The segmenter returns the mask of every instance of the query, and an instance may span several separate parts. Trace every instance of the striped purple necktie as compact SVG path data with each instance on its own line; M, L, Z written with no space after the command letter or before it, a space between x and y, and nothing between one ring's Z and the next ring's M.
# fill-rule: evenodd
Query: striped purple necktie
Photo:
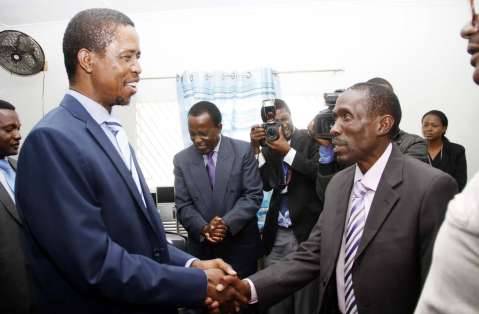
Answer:
M352 193L352 204L344 238L345 244L344 267L345 293L345 314L353 314L358 313L353 285L352 270L355 257L363 232L366 220L365 207L365 197L367 189L359 179L354 185Z

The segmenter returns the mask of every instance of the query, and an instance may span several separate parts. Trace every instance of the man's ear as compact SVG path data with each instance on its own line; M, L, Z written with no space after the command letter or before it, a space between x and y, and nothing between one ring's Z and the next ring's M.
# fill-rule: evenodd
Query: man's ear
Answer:
M93 64L93 58L94 58L93 54L90 50L83 48L78 51L77 56L77 60L79 65L86 73L90 73L92 72Z
M377 130L378 134L378 135L383 136L389 134L393 126L395 121L393 117L390 115L384 115L379 117L379 122Z

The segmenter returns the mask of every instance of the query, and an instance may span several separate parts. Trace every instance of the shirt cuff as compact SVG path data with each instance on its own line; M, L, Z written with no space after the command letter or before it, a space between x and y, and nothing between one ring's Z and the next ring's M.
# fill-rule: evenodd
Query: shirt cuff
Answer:
M266 162L265 158L264 157L264 156L261 151L260 152L257 156L259 157L257 157L258 163L258 167L261 168Z
M200 259L197 258L193 258L189 259L186 263L185 266L187 268L191 267L191 264L195 261Z
M288 165L292 166L292 164L294 160L296 154L296 150L295 149L291 147L287 154L284 156L283 161L287 163Z
M247 282L250 288L250 292L251 296L249 302L249 304L253 304L258 303L258 298L256 289L253 283L249 278L242 279Z

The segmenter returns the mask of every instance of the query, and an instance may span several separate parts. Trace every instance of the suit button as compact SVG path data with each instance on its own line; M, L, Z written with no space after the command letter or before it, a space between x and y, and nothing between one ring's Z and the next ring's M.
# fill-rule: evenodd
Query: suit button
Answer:
M156 247L153 251L153 258L158 261L161 259L161 250L157 248Z

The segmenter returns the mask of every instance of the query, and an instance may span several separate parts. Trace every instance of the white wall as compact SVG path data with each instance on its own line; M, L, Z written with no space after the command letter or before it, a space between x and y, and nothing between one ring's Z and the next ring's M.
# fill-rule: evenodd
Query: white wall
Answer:
M312 74L310 85L317 86L318 95L335 88L348 86L375 76L384 77L392 83L401 101L403 112L402 129L420 134L420 119L423 113L431 109L445 110L450 120L448 135L451 140L463 144L466 148L470 175L479 169L479 141L474 139L479 130L476 119L479 114L479 91L472 81L472 70L466 50L466 42L458 36L460 29L469 17L466 1L443 0L433 1L344 1L317 1L307 5L303 4L271 7L244 7L174 11L132 15L141 38L143 76L159 76L180 73L184 70L240 70L266 66L279 70L343 68L345 73L330 77L328 84L318 83ZM49 63L49 70L46 74L45 108L49 110L57 105L67 85L61 50L61 41L66 22L49 23L14 27L30 34L44 47ZM42 74L27 78L13 76L0 69L0 97L8 99L18 107L26 134L42 114L41 88ZM130 137L135 144L135 115L132 107L121 111ZM305 126L304 117L297 125ZM140 95L151 91L140 91Z

